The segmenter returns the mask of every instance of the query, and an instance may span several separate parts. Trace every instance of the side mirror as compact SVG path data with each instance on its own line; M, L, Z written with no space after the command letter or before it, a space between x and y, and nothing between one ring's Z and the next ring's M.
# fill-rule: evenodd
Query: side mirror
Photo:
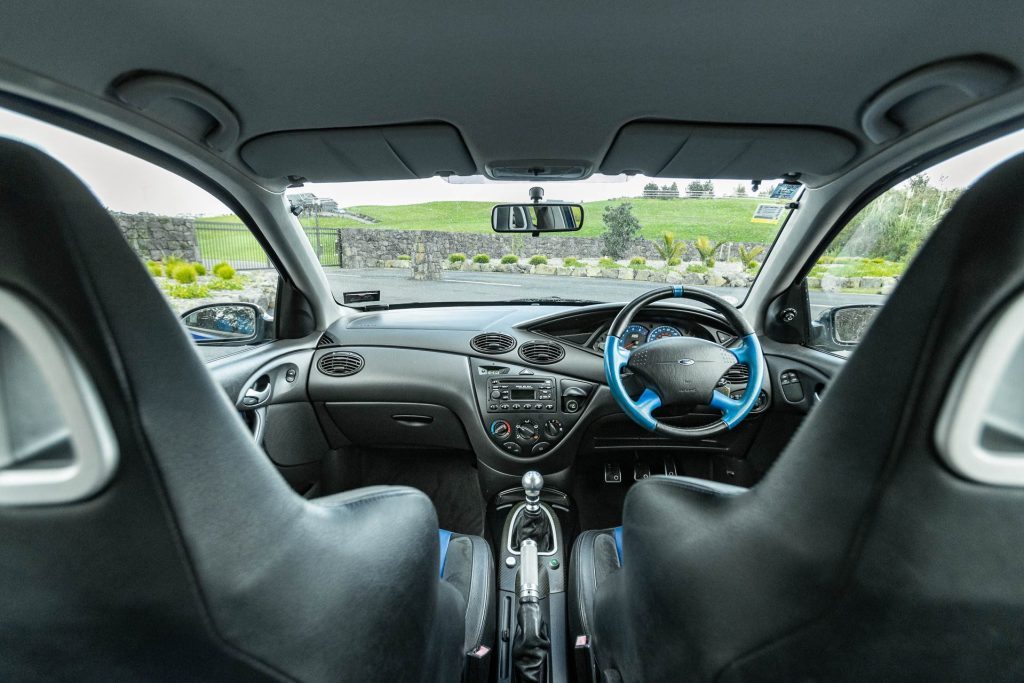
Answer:
M514 232L529 233L552 232L568 232L581 230L583 223L583 206L576 204L568 204L548 202L539 202L530 204L502 204L494 206L492 210L492 230L499 233Z
M828 341L840 348L854 346L860 342L881 306L876 304L857 304L834 307L825 311L819 316L818 322L824 327L828 337Z
M243 344L265 339L272 319L258 305L246 303L221 303L199 306L182 314L181 319L195 343L220 343Z

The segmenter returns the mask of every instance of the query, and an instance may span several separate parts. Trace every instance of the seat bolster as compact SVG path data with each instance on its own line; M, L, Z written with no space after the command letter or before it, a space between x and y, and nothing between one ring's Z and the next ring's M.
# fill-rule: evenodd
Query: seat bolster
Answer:
M496 601L495 574L492 551L488 543L479 536L453 534L448 544L442 579L457 589L463 595L466 604L464 652L468 653L483 645L493 649L495 644L495 609Z
M605 577L620 568L618 553L613 529L585 531L578 536L572 549L569 594L570 603L569 610L571 636L589 635L593 643L594 631L594 600L598 586Z

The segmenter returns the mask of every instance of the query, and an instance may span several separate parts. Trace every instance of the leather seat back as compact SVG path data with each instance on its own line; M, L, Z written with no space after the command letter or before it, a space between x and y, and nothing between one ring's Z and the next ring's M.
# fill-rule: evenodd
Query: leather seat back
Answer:
M860 680L876 677L912 680L1020 680L1024 675L1024 553L1024 489L981 485L958 477L941 462L934 442L939 412L960 365L980 332L1024 287L1024 201L1020 200L1024 155L999 167L966 193L927 242L853 356L760 485L739 497L694 493L662 480L639 483L628 495L624 513L624 568L597 590L596 641L610 664L635 680L676 680L685 676L721 680L777 679Z
M10 141L0 141L0 287L23 299L52 323L77 356L97 391L116 439L120 462L111 482L95 496L66 505L0 508L0 677L193 679L273 678L375 680L458 678L462 663L464 601L453 587L439 582L437 520L429 499L414 490L394 487L358 490L313 504L293 494L256 445L236 412L201 363L183 329L104 209L74 175L38 150Z

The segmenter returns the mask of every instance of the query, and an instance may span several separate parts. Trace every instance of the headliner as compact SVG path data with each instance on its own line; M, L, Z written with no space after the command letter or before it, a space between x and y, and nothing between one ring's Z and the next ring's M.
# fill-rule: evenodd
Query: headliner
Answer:
M856 142L862 156L873 148L860 128L859 115L868 99L891 80L928 63L961 55L986 54L1024 68L1024 5L1014 0L977 4L953 1L821 3L799 6L722 0L714 3L526 2L370 3L207 1L102 3L41 1L5 4L0 11L0 59L95 95L103 95L118 76L138 70L174 73L196 81L218 94L239 114L242 141L273 131L446 120L458 128L479 170L495 160L568 159L600 163L619 130L632 120L653 119L734 124L797 124L839 130ZM235 148L223 156L243 169Z

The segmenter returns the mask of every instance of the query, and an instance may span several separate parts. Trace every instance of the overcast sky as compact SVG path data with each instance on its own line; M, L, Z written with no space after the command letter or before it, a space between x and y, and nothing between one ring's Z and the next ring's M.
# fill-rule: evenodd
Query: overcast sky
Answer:
M126 212L146 211L157 214L174 215L181 213L216 215L230 212L223 204L201 189L165 170L86 138L24 116L0 109L0 135L25 141L43 149L77 173L108 208ZM312 192L319 196L333 198L343 206L366 204L402 204L444 200L528 201L528 188L539 183L454 184L437 178L423 180L312 184L296 192ZM953 188L967 185L986 170L1024 148L1024 130L992 142L946 162L929 171L932 181ZM588 201L640 195L647 178L636 176L627 179L620 177L607 179L596 177L586 181L565 183L540 183L546 190L546 198L568 201ZM717 195L731 194L739 181L715 181ZM654 179L658 184L668 184L672 180ZM681 190L687 181L680 181Z

